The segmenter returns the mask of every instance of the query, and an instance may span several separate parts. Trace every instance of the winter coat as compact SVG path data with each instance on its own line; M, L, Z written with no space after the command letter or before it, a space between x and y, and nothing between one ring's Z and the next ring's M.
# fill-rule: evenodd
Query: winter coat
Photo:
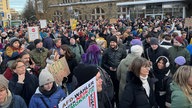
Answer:
M29 108L47 108L45 104L49 105L48 106L48 108L56 108L54 107L58 108L58 104L66 97L66 95L63 90L59 87L58 87L56 91L49 97L44 96L39 90L39 89L38 87L35 93L32 97L30 101ZM44 99L44 103L43 101Z
M17 95L12 94L12 100L8 108L27 108L27 106L23 98Z
M175 71L176 67L176 66L174 62L175 58L179 56L183 56L186 60L186 64L189 64L190 62L190 54L188 50L182 46L177 47L179 46L174 46L170 48L169 48L168 52L169 50L170 59L170 63L172 68L171 69L172 74L174 74L176 70Z
M11 60L17 57L18 57L21 52L21 48L16 49L16 48L9 46L8 45L5 51L5 59L7 60Z
M128 72L128 76L127 76L128 78L126 79L130 79L126 85L124 91L122 95L122 98L120 100L120 108L156 108L157 106L155 101L154 90L154 83L155 83L152 79L148 78L148 82L150 87L150 92L149 97L148 97L144 88L142 85L142 80L141 82L140 78L133 74L135 73L132 72Z
M18 76L17 74L13 74L12 78L9 82L9 87L10 91L17 95L19 95L25 100L26 104L29 104L29 102L32 96L35 92L36 88L37 88L39 83L38 84L38 80L36 76L28 73L27 71L25 74L24 84L19 83L17 82L18 80Z
M101 91L101 92L97 94L98 98L98 108L113 108L111 102L106 93Z
M54 45L54 43L52 38L50 37L46 37L44 38L43 39L43 47L47 48L49 51Z
M170 74L170 69L171 68L167 67L163 69L158 69L157 64L156 62L154 67L153 70L153 71L155 78L159 79L157 80L159 81L155 82L155 95L157 104L161 107L159 108L166 108L166 106L170 107L171 100L171 96L170 83L172 82L172 78Z
M69 47L71 50L75 55L75 57L78 63L81 61L81 55L84 54L84 51L81 45L76 43L75 45L69 45Z
M126 51L119 47L116 49L109 48L105 50L103 55L102 62L102 68L106 70L108 72L110 72L110 67L117 68L120 63L121 60L125 58L127 54Z
M48 53L48 49L44 48L42 48L42 52L38 51L36 47L35 49L34 49L30 52L30 56L37 66L41 66L41 68L44 68L46 65L46 60Z
M147 49L146 50L146 58L152 62L154 65L156 61L159 56L167 56L165 57L169 58L169 55L168 50L162 47L158 46L159 47L155 50L154 51L151 47Z
M171 96L171 108L192 108L192 103L190 103L184 93L178 85L174 82L172 82L170 86L171 86L172 93Z
M123 91L126 84L126 80L128 69L128 68L131 64L133 60L137 57L139 57L135 55L130 53L130 54L127 55L125 59L124 57L123 61L122 59L117 69L117 78L120 82L119 87L119 99L121 99L121 96Z

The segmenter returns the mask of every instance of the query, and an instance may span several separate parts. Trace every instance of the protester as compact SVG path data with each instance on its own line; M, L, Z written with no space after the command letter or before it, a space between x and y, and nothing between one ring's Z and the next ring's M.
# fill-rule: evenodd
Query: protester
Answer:
M130 53L122 60L121 61L117 69L117 78L119 81L120 82L119 87L119 99L121 99L122 93L124 89L126 83L126 79L127 73L129 69L128 69L129 67L132 63L135 58L141 56L143 52L143 50L142 46L138 45L135 45L131 47L131 53Z
M185 65L180 67L179 67L175 73L173 77L173 81L171 85L172 94L171 95L171 108L190 108L192 105L192 88L191 90L192 86L192 68L191 66L187 66Z
M32 97L30 101L29 108L58 108L58 104L66 97L66 95L62 89L60 89L62 88L56 85L58 84L56 84L52 74L46 69L43 69L40 74L39 77L39 86L36 90L35 94Z
M153 87L155 82L151 79L148 77L150 68L150 63L147 59L140 57L138 57L134 59L130 67L130 71L128 73L127 78L128 80L125 87L124 91L120 100L120 108L157 108L157 105L155 101L154 89Z
M153 71L155 78L159 79L157 80L159 81L155 82L155 93L156 101L159 107L162 108L168 108L166 107L170 108L171 102L171 95L170 84L172 81L172 77L170 71L170 63L167 57L163 56L161 56L157 58L156 62L153 67Z
M9 81L2 75L0 75L0 95L1 93L0 98L0 108L27 108L27 106L24 100L20 96L16 95L15 95L8 89L8 85Z
M30 100L32 96L35 92L35 91L38 86L38 80L36 76L28 73L26 70L26 67L24 63L19 59L15 61L14 61L11 67L11 69L12 69L14 73L11 80L9 82L9 87L10 91L17 95L20 95L25 101L28 106Z
M77 87L81 86L82 85L94 77L96 77L96 85L97 89L98 101L98 108L112 108L110 101L105 92L102 92L102 82L101 75L97 67L97 66L92 65L88 64L79 64L74 70L74 74L77 79L78 85L77 83Z

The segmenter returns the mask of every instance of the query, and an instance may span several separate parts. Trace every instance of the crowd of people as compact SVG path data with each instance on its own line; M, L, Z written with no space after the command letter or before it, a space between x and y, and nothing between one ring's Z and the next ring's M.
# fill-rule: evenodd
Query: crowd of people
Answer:
M168 18L163 19L145 18L138 18L134 20L118 19L116 23L112 23L108 20L101 19L93 20L78 20L75 29L71 27L69 21L56 21L48 22L47 28L41 28L39 21L29 22L24 22L17 27L0 27L0 94L0 108L57 108L59 103L69 95L76 89L94 77L96 77L96 82L98 98L98 107L101 108L192 108L192 66L192 45L191 41L192 35L192 28L186 26L183 18ZM70 72L68 76L63 78L62 84L57 84L48 67L63 57L66 59ZM39 26L39 32L40 38L33 41L29 41L29 33L26 27Z

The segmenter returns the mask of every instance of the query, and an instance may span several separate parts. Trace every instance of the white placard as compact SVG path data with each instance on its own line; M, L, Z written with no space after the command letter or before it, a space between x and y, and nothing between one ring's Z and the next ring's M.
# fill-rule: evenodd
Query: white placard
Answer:
M40 27L43 28L47 28L47 21L45 20L39 20L40 22Z
M97 94L96 83L96 77L93 78L83 85L78 88L68 96L61 102L59 104L59 108L98 108Z
M29 42L34 41L36 39L40 39L38 27L28 27L28 31L29 39L28 37L29 41Z

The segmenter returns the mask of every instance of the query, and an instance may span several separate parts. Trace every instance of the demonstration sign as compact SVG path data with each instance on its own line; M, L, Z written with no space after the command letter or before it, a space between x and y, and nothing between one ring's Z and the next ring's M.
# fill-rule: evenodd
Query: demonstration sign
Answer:
M97 94L96 85L96 77L93 78L83 85L78 88L68 96L60 103L59 104L59 108L98 108Z
M31 40L32 41L34 41L36 39L40 39L38 27L28 27L28 31L29 39L28 37L30 43Z
M185 18L185 22L184 26L187 27L188 27L192 26L192 18Z
M47 21L45 20L39 20L40 22L40 27L43 28L47 28Z
M48 67L48 69L52 74L54 77L56 83L60 85L62 82L63 78L68 76L70 73L70 71L67 63L65 57L62 58L56 61Z

